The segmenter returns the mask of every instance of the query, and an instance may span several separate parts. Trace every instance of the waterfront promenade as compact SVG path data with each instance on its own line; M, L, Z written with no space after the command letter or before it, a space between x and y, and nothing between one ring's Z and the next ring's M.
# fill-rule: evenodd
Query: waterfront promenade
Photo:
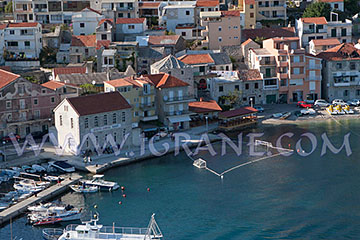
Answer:
M61 183L53 185L45 189L37 194L30 197L6 209L0 213L0 225L5 223L27 211L28 207L37 203L51 199L63 193L68 190L69 186L70 185L80 180L81 176L77 174L71 174L71 176L67 176Z

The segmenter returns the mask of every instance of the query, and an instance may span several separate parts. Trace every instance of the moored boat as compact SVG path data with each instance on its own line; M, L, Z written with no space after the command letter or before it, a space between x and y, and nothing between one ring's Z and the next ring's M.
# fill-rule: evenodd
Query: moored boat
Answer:
M99 188L100 189L98 190L109 191L117 190L119 187L118 183L114 182L108 181L103 180L104 175L94 175L92 180L82 180L81 183L87 186L95 186Z
M74 191L78 193L93 193L98 191L98 187L97 186L93 186L79 185L70 185L70 188Z
M69 173L74 172L75 172L75 168L71 165L69 164L65 161L56 161L52 162L49 162L49 166L53 167L63 172Z

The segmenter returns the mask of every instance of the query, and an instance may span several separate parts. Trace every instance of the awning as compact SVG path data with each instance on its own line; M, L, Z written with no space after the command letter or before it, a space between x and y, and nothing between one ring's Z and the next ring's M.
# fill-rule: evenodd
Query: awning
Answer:
M172 116L168 117L168 118L171 123L175 123L182 122L191 121L191 119L189 115L184 115L186 116Z

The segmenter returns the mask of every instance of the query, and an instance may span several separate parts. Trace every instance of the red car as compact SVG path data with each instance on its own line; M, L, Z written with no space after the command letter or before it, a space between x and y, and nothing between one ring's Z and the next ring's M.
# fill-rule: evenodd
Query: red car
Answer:
M313 104L309 103L308 103L305 101L298 101L296 105L298 106L296 107L307 108L312 108L313 106Z
M2 142L10 142L11 141L11 137L10 136L6 136L2 138ZM16 134L14 135L17 141L21 140L20 139L20 136Z

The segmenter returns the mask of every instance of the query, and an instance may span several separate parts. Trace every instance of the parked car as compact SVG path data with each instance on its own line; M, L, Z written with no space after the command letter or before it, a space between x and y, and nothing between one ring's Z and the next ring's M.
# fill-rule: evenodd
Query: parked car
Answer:
M264 112L264 108L262 106L256 105L253 107L257 110L259 111L257 112L261 112L259 113Z
M360 104L360 100L358 99L352 99L346 102L349 106L359 106Z
M305 101L298 101L296 105L298 106L296 107L307 108L312 108L313 106L313 104L309 103L308 103Z
M11 141L11 137L10 136L6 136L2 138L2 142L10 142ZM20 139L20 136L16 134L14 135L17 141L21 140Z
M317 101L316 99L314 106L319 107L327 107L331 104L326 101L322 99L318 99Z
M332 102L333 106L334 105L346 106L348 104L342 99L334 99Z

